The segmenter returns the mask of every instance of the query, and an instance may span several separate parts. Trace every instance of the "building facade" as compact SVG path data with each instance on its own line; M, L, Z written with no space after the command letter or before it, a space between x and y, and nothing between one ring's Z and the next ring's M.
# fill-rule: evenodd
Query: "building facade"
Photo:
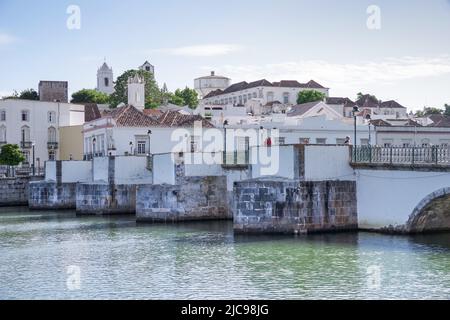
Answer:
M39 97L40 101L49 102L55 102L68 103L68 81L39 81Z
M284 105L296 105L298 95L301 91L310 90L315 90L329 96L329 89L324 87L316 82L312 80L306 83L300 83L296 81L285 80L272 83L264 79L249 83L245 82L236 83L223 90L219 89L211 92L202 99L201 103L208 105L242 105L252 109L256 106L261 107L277 102Z
M200 99L201 99L210 93L217 90L224 90L229 87L231 83L231 79L227 78L228 77L220 76L216 75L214 71L211 71L211 75L202 77L194 79L194 88L198 94Z
M25 164L31 164L33 155L33 145L36 161L36 166L43 166L45 160L60 160L60 127L66 127L80 125L84 124L84 106L66 103L48 102L14 99L8 99L4 100L0 100L0 145L9 144L15 144L19 145L26 159ZM70 145L64 146L70 149Z

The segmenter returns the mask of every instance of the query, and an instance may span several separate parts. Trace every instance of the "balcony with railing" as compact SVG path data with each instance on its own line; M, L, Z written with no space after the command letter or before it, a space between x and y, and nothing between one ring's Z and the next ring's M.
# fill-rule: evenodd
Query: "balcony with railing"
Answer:
M58 146L58 142L48 142L47 144L47 148L50 150L54 150L58 149L59 145Z
M450 166L450 146L444 146L410 147L396 146L384 147L378 146L353 146L352 153L352 164L377 164L400 165L431 165Z
M21 141L20 144L21 148L24 149L31 149L33 144L33 142L29 141Z

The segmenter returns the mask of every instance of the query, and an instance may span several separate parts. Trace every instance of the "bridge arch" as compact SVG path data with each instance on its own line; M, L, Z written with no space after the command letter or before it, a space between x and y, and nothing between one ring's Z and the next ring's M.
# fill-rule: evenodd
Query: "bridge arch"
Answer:
M413 211L407 223L407 227L408 231L413 232L450 231L450 187L446 187L438 190L430 194L419 203Z

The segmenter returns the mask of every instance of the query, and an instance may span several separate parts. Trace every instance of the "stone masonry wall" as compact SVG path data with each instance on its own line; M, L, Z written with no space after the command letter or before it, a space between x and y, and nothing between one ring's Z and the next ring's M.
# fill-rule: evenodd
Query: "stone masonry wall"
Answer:
M78 214L95 215L128 214L132 214L135 213L136 205L136 185L121 185L92 183L79 183L76 187L76 210Z
M29 202L28 200L29 208L34 210L39 209L53 210L64 209L76 209L76 183L63 183L65 184L43 181L39 182L30 182Z
M137 221L146 222L171 222L195 220L228 219L232 218L227 206L226 187L226 177L186 177L180 185L141 185L137 187L136 206L136 211Z
M234 228L237 233L285 233L289 234L346 230L354 230L358 229L356 198L356 183L351 181L321 181L315 182L286 180L282 179L272 180L251 180L235 183L235 203Z
M24 206L28 205L29 189L29 181L42 180L44 177L16 177L14 178L0 178L0 207L9 206Z

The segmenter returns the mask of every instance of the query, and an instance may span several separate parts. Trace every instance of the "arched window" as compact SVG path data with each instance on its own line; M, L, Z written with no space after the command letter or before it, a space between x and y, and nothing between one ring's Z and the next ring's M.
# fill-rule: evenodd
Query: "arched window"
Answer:
M6 141L6 128L3 124L1 127L0 125L0 143L6 143L7 139Z
M56 139L57 134L56 133L56 129L54 127L50 127L49 129L48 127L48 142L57 142L57 137Z
M23 126L21 129L21 141L24 142L30 142L30 128L27 126Z
M1 110L0 113L0 121L6 121L6 110Z
M104 78L104 83L105 87L108 87L109 85L109 78L104 77L106 78Z
M50 111L49 113L48 111L48 122L51 123L55 123L56 121L56 113L54 111Z

